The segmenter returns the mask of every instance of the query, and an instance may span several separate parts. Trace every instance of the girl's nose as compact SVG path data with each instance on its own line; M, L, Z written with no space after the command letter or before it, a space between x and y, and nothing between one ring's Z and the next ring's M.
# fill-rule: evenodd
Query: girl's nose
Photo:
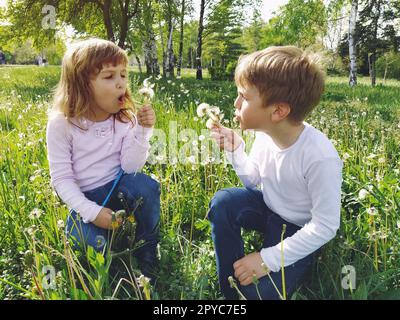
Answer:
M126 82L124 78L120 77L119 76L117 83L117 88L120 89L125 87L126 86Z

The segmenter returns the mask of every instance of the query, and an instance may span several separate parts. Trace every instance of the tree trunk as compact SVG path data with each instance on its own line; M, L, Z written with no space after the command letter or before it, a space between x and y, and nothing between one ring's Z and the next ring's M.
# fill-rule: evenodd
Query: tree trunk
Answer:
M112 2L112 0L105 0L102 8L103 14L103 18L107 33L107 39L115 43L115 39L113 31L111 16L111 11L110 13Z
M174 75L174 60L173 43L172 38L173 32L173 28L172 13L171 16L169 23L169 36L167 46L166 66L166 77L173 77Z
M188 61L187 65L188 67L193 69L192 54L192 47L189 47L188 50Z
M376 2L377 6L377 11L373 20L374 26L373 34L374 38L372 53L370 57L370 69L371 85L374 86L376 85L376 58L377 50L376 50L378 31L378 25L381 12L381 1L379 0Z
M139 72L142 74L142 70L141 63L139 56L135 54L135 58L137 63L138 63Z
M376 69L375 64L376 58L376 54L374 51L369 57L369 68L371 80L371 85L374 86L376 85Z
M202 74L201 55L202 57L202 36L204 28L203 22L204 16L205 4L205 0L201 0L200 9L200 14L198 32L197 46L196 57L196 69L197 67L196 75L196 79L201 80L203 79Z
M128 18L129 0L125 0L125 5L121 7L120 6L121 14L121 18L120 35L118 43L118 46L124 49L125 47L125 41L127 36L129 20ZM122 1L121 4L122 6Z
M386 85L386 80L388 67L389 63L388 64L388 59L385 59L385 68L383 80Z
M155 34L150 24L147 31L147 36L144 40L144 50L146 69L146 73L149 75L159 75L160 72L158 62Z
M183 49L183 39L184 31L183 33L184 24L184 20L185 4L185 0L182 0L181 12L180 29L180 36L179 53L177 69L177 76L181 76L182 59Z
M350 66L349 85L352 87L356 85L357 83L357 76L356 53L356 45L354 37L355 33L355 29L357 16L358 6L358 0L353 0L351 6L351 11L349 21L349 50Z
M161 22L159 19L159 25L160 35L162 50L162 63L163 75L165 78L166 72L166 55L165 50L164 39L162 29Z

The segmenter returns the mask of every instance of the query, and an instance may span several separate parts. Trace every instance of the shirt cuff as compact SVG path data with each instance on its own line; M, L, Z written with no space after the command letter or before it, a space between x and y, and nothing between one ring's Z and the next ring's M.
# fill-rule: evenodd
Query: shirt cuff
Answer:
M89 223L94 221L97 217L103 207L96 204L95 204L93 205L92 205L85 210L83 214L79 213L84 223Z
M153 127L151 127L149 128L141 126L138 122L136 125L135 136L137 139L142 141L144 140L148 142L153 134Z
M280 261L276 261L276 256L274 252L273 252L275 248L271 247L269 248L263 248L260 252L261 257L264 263L271 272L278 272L281 268Z
M225 153L226 157L231 164L235 167L239 166L239 167L245 163L247 156L244 150L245 150L245 144L244 140L242 140L239 146L232 152L225 150Z

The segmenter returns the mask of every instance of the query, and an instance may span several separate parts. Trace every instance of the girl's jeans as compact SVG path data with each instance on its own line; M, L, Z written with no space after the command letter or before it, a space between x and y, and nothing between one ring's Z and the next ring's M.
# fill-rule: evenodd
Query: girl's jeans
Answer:
M114 211L125 209L117 197L118 192L124 193L128 205L131 210L136 207L136 201L142 197L142 204L135 210L134 214L137 225L136 229L135 242L144 240L144 244L138 248L135 254L137 258L144 258L148 260L156 257L156 249L159 238L160 198L160 188L159 183L143 173L138 173L134 174L124 174L115 188L106 206ZM66 222L66 231L67 237L71 238L75 248L79 245L87 245L91 246L98 251L102 251L111 238L111 231L96 226L92 223L84 223L80 217L75 211L71 210ZM114 180L102 186L84 193L87 198L101 205L113 186Z
M212 237L216 254L216 261L220 287L223 294L227 299L238 299L237 291L231 288L228 280L229 276L234 277L233 263L244 256L244 243L241 234L241 228L259 231L264 235L263 248L270 247L280 243L283 224L287 225L284 238L290 237L301 228L284 220L278 215L271 211L266 205L260 190L247 188L229 188L218 191L210 202L210 209L208 215L212 228ZM284 268L286 288L288 298L296 288L312 265L314 254L312 254ZM258 287L259 295L255 285L241 286L237 278L235 280L241 293L248 299L260 299L259 293L262 299L279 299L279 295L267 275L266 276L259 279ZM270 276L282 295L282 272L270 272Z

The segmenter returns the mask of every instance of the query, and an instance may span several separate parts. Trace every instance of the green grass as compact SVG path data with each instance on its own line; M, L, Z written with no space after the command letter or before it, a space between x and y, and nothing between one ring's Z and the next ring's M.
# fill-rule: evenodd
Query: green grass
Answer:
M65 221L68 211L51 189L45 145L46 112L51 102L51 90L57 83L61 70L57 67L40 68L36 67L0 68L0 138L0 295L0 299L63 299L144 298L143 290L132 283L135 261L131 266L124 260L114 258L115 265L110 265L110 255L104 260L101 255L91 252L85 257L76 257L66 244L61 221ZM296 299L360 299L399 298L400 272L399 244L400 240L400 165L400 83L392 80L373 88L368 85L368 79L361 79L357 88L348 88L346 78L328 78L326 90L320 105L307 121L327 134L344 160L341 228L336 237L325 246L307 281L291 298ZM204 156L200 159L208 164L154 163L152 159L166 159L169 146L155 138L152 142L154 152L144 171L155 176L161 182L161 240L159 248L161 263L160 278L156 287L151 289L151 299L220 299L215 266L215 260L209 225L205 218L210 200L217 189L241 185L232 168ZM156 80L154 107L158 117L156 128L162 129L167 137L176 133L172 122L176 122L177 138L177 150L187 149L186 158L202 144L198 137L206 134L204 122L196 118L195 111L198 103L205 102L216 105L225 111L225 119L231 119L236 89L233 83L205 80L196 82L193 71L184 70L182 78L169 81L164 79ZM344 290L342 268L347 265L354 266L356 273L356 289ZM43 289L44 266L53 266L56 273L56 288ZM246 251L255 250L260 244L259 237L246 232ZM134 70L129 73L133 93L145 77ZM30 214L35 207L44 213L38 218L29 218ZM108 278L109 269L119 267L122 271ZM361 189L369 190L365 197L358 197ZM246 139L250 148L252 135L245 135ZM193 145L193 136L197 139L199 145ZM375 215L367 213L373 206Z

